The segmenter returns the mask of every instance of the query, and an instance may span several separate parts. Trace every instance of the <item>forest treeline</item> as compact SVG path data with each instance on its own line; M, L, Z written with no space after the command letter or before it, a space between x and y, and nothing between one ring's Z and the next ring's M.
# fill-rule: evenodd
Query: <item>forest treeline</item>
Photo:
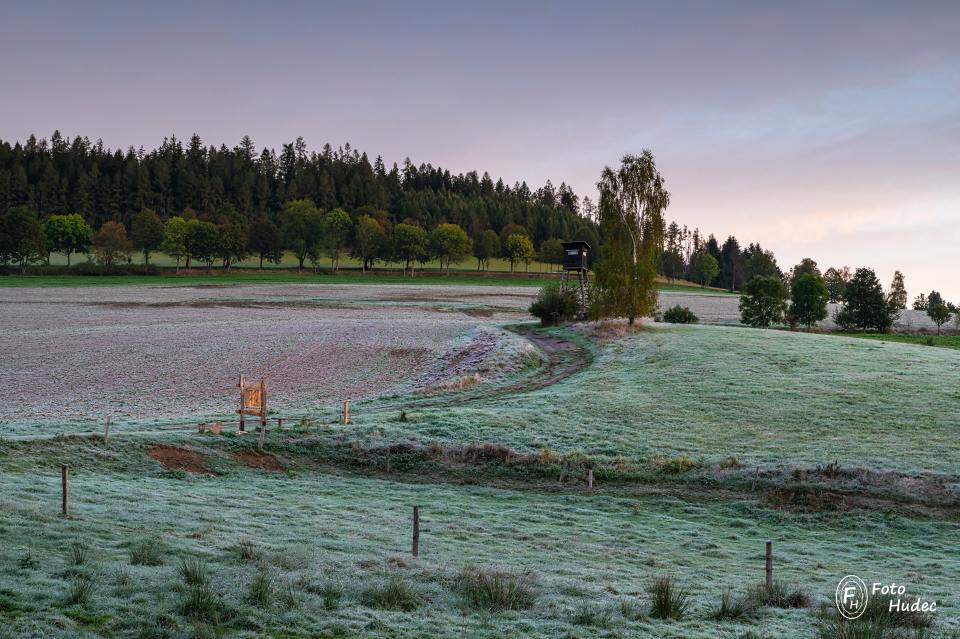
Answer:
M94 253L100 263L124 262L132 251L165 252L184 264L229 265L250 257L277 262L283 251L293 252L302 266L326 254L337 263L341 255L350 254L367 267L383 261L405 265L438 259L447 265L473 255L479 269L501 256L517 266L535 260L558 264L561 240L584 239L593 247L593 258L602 255L603 238L595 204L562 182L558 188L550 182L533 190L524 181L509 185L477 171L456 174L430 164L386 164L347 144L335 149L329 144L310 152L302 138L283 145L279 153L266 147L258 151L247 135L234 147L205 145L196 134L185 143L171 135L156 149L110 149L85 137L66 138L56 131L49 139L30 136L25 143L0 141L0 210L3 214L0 260L20 264L44 261L50 253ZM755 276L780 273L773 254L756 244L743 245L732 235L723 242L674 222L662 228L663 245L656 263L662 276L737 290Z

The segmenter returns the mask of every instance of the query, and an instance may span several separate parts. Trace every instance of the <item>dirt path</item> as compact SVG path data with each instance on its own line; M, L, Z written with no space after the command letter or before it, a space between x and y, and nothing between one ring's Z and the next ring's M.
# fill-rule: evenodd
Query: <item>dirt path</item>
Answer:
M529 341L545 354L546 363L535 371L522 377L503 384L473 387L467 390L442 392L426 396L422 399L405 397L390 405L390 409L427 408L485 400L493 398L526 393L555 384L585 369L593 360L590 352L575 342L545 332L533 325L523 324L504 327Z

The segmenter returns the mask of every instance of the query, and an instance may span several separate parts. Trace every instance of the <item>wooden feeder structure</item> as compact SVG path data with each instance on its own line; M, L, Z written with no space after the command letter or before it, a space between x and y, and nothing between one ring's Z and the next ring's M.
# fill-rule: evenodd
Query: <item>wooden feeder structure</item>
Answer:
M561 243L563 250L563 277L561 281L561 288L566 288L568 276L572 273L576 273L579 284L582 304L586 305L586 286L588 270L588 260L590 249L589 243L583 241L578 240L574 241L567 241Z
M259 382L248 383L244 381L243 375L240 375L238 386L240 389L240 409L237 411L239 415L239 432L245 432L245 416L248 415L259 417L261 431L266 430L267 408L267 395L265 378L261 378Z

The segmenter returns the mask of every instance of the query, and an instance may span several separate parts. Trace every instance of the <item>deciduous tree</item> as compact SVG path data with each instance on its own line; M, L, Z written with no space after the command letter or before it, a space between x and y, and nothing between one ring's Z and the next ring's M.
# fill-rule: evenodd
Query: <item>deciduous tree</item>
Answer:
M857 268L854 275L847 284L845 291L845 306L836 313L835 318L836 323L843 328L855 328L861 330L875 330L881 332L887 332L899 314L899 310L893 307L889 302L883 292L882 287L875 273L871 268Z
M133 247L127 237L126 228L120 222L108 221L94 233L91 240L92 250L99 264L112 267L117 261L128 259Z
M526 235L518 234L513 234L508 237L504 247L505 252L511 267L511 272L514 272L516 264L523 262L527 264L532 260L535 255L534 245Z
M793 281L791 288L791 302L790 313L795 320L809 329L815 324L827 317L827 305L829 298L829 292L823 278L809 272L803 274Z
M459 261L471 253L472 243L469 237L463 229L457 225L447 223L438 225L430 234L430 248L431 254L439 259L441 270L446 264L446 270L449 274L451 261Z
M896 309L906 309L908 297L905 287L903 274L898 270L894 274L890 291L888 295L888 302Z
M383 258L388 246L388 236L384 225L372 216L363 215L357 221L351 252L354 257L361 260L362 270L372 269L376 259Z
M763 328L782 322L784 312L787 308L786 297L786 290L780 277L756 277L746 284L740 299L741 322L746 325Z
M70 266L71 256L75 252L83 253L89 250L92 237L92 230L80 214L70 214L68 215L51 215L43 225L47 251L63 253L67 259L67 265Z
M26 266L31 263L41 261L46 254L45 239L42 227L38 220L36 213L28 207L21 206L10 209L3 217L2 232L0 236L2 240L2 254L8 259L21 266L21 272L25 272Z
M323 225L324 243L333 262L333 271L338 272L340 256L348 248L353 224L349 214L341 208L336 208L323 215Z
M489 260L501 254L501 245L499 236L493 230L487 229L479 237L474 240L474 256L476 257L478 265L478 271L489 267Z
M217 226L210 222L194 219L187 222L187 231L185 240L187 256L196 260L206 265L206 271L209 273L214 262L222 253L221 237Z
M134 247L143 253L145 264L149 264L150 254L161 247L165 238L165 230L164 225L154 210L145 208L140 211L132 220L130 238Z
M262 270L264 261L275 263L280 263L283 256L283 246L280 236L279 230L275 224L265 217L260 217L251 227L248 236L248 248L252 254L259 257L259 269Z
M426 258L429 254L429 239L427 233L418 225L401 223L394 226L392 237L392 252L395 259L404 263L404 274L408 269L413 276L412 263Z
M949 321L951 314L949 307L943 301L929 306L928 305L927 314L937 327L937 334L940 335L942 325Z
M164 228L164 238L160 249L169 256L175 258L178 271L182 259L188 255L186 242L187 232L187 221L183 218L179 216L174 216L167 221Z
M669 194L664 187L663 179L656 166L653 154L645 149L639 156L629 155L624 156L618 169L604 168L597 186L600 193L599 215L601 228L606 239L603 256L595 268L596 273L590 313L596 318L609 317L626 317L631 325L638 318L651 314L656 307L657 299L655 259L663 249L664 229L663 212L669 204Z

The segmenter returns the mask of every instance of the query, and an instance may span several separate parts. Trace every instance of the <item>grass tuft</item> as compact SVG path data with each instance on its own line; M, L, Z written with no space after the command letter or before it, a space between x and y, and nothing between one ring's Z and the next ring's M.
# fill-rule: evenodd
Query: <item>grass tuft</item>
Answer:
M268 570L262 568L258 569L249 587L247 595L247 601L252 604L264 607L268 607L273 601L275 593L275 580Z
M651 460L651 464L656 471L665 474L681 474L700 467L702 464L686 456L667 457L660 455L655 455Z
M287 583L280 591L278 597L281 607L286 610L292 610L300 607L303 601L302 591L293 583Z
M361 602L368 607L389 610L408 612L418 609L422 602L422 596L404 578L398 575L394 575L382 583L372 585L365 588L361 594Z
M17 564L21 570L31 570L38 567L39 563L33 555L31 551L28 551L18 559Z
M201 560L194 558L181 558L178 568L179 574L184 583L190 586L203 586L209 584L209 574L206 564Z
M71 580L67 591L66 600L68 605L88 605L92 599L95 586L93 580L89 577L76 577Z
M121 566L114 570L111 577L114 587L115 594L119 597L128 597L133 593L134 585L132 576L126 568Z
M712 613L710 617L717 621L736 621L754 618L758 613L758 606L756 601L749 596L737 598L728 590L723 593L719 606Z
M620 612L624 619L632 621L646 621L648 618L646 613L640 603L635 599L624 599L620 601Z
M338 609L343 595L343 589L336 584L328 583L321 588L319 593L322 599L323 608L328 611L332 611Z
M235 545L233 549L239 561L243 563L252 563L258 561L261 557L262 554L255 544L250 540L246 539L242 539Z
M179 610L182 615L191 619L203 622L215 624L221 623L227 616L225 608L219 595L212 590L209 585L202 585L190 587L181 602Z
M75 566L86 565L88 558L88 547L82 541L75 541L70 544L67 559L69 564Z
M499 570L490 570L467 566L460 573L456 582L457 588L468 604L475 609L490 611L513 610L524 610L533 607L537 598L535 574L531 571L516 572Z
M671 576L662 576L653 581L648 587L648 594L650 598L650 609L649 616L656 619L667 619L678 620L682 619L690 604L688 592L676 583Z
M136 542L130 549L129 553L130 563L134 565L153 566L158 566L163 565L164 561L163 556L163 543L159 538L151 537Z
M774 581L770 587L763 583L758 584L749 591L748 598L757 606L771 607L789 609L809 607L812 602L811 597L805 592L799 589L789 590L781 581Z
M587 626L598 628L608 628L612 626L613 611L610 607L597 605L585 602L580 604L574 612L571 621L574 625Z

